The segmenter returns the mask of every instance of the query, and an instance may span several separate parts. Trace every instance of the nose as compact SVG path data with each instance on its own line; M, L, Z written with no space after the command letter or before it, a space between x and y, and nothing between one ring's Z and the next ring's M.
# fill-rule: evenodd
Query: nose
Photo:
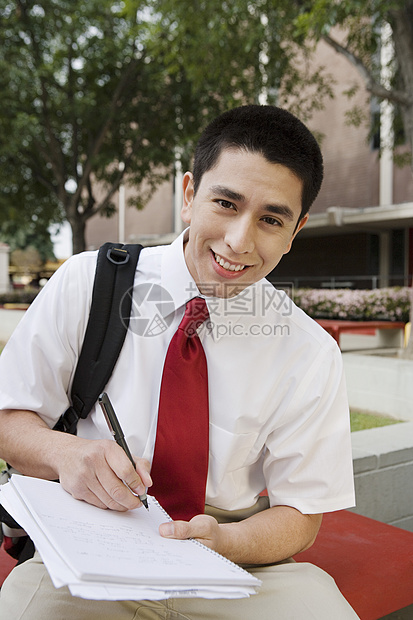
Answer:
M225 236L225 241L234 253L239 254L252 253L255 247L255 237L252 222L247 218L240 217L233 220L228 226Z

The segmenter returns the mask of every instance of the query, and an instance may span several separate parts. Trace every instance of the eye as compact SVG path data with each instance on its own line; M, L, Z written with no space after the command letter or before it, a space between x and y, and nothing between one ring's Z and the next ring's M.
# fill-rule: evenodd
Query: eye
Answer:
M282 222L279 220L271 216L265 216L267 217L263 217L262 220L263 221L266 223L267 223L272 226L282 226Z
M225 209L229 209L234 208L234 204L224 199L220 199L216 200L216 202Z

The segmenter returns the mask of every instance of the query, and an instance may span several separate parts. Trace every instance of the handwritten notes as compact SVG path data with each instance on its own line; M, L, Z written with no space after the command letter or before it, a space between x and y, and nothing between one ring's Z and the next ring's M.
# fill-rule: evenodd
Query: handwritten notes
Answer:
M260 583L256 578L236 565L197 542L192 540L181 541L162 538L159 533L159 525L170 519L154 497L148 496L149 512L142 508L127 512L105 511L74 499L57 483L21 476L13 476L10 482L2 487L0 498L5 507L26 530L35 542L55 585L67 584L75 595L91 598L116 599L127 598L167 598L173 596L238 597L253 594Z

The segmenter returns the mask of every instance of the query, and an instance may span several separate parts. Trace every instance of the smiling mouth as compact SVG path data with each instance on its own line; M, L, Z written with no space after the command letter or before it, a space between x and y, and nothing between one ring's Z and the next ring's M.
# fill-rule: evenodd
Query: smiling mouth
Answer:
M244 270L244 269L249 266L245 265L235 264L231 263L218 255L218 254L214 253L214 257L216 262L224 269L228 271L234 272L238 272Z

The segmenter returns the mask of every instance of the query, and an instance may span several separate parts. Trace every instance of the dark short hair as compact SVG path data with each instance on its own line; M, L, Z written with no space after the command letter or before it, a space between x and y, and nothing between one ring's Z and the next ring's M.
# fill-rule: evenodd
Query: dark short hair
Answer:
M201 134L195 150L193 170L194 192L196 193L204 173L211 169L216 165L223 150L231 148L246 150L253 153L259 153L271 163L277 163L286 166L303 182L301 219L308 211L320 189L323 177L323 161L318 143L307 127L296 117L284 109L273 106L249 105L232 109L224 113L211 122Z

